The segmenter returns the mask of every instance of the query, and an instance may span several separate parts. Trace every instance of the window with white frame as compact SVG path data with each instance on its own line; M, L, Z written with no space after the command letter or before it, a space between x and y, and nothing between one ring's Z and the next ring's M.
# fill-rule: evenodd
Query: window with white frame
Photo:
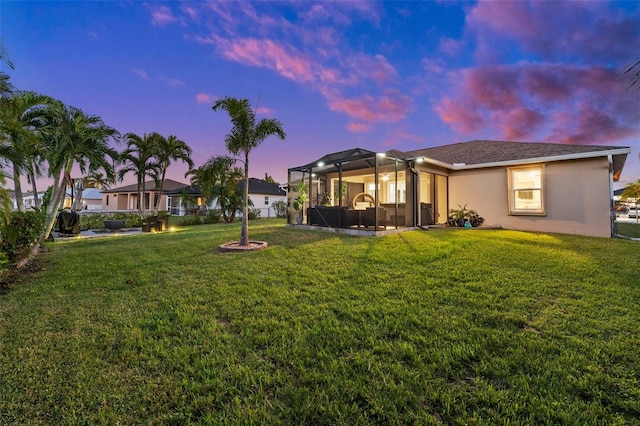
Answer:
M269 204L269 196L265 196L264 199L264 204L267 205Z
M508 169L509 183L509 198L510 214L515 215L523 214L526 215L543 215L546 213L544 199L544 165L537 165L535 166L521 167Z

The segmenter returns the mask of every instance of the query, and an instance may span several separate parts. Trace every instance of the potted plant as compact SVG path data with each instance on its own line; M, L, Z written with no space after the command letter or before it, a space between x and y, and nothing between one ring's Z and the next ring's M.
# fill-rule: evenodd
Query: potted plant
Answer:
M296 191L299 195L294 199L293 203L293 207L295 211L300 211L300 215L297 218L297 223L300 224L302 223L304 203L307 201L308 197L305 184L301 182L296 188Z
M481 226L484 222L484 218L480 217L478 213L475 210L467 209L467 203L463 206L458 205L458 209L451 209L450 214L447 221L447 226L454 227L476 227Z

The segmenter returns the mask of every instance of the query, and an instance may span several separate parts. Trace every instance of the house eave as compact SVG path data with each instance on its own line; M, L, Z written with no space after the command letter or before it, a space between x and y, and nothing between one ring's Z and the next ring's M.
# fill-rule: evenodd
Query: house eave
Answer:
M421 158L423 159L423 163L431 164L451 170L466 170L497 167L504 167L528 164L543 163L561 161L585 159L603 157L622 155L628 155L632 150L626 147L618 149L580 153L521 159L505 161L472 164L454 163L452 164L425 157L417 157L408 159L410 161L416 161Z

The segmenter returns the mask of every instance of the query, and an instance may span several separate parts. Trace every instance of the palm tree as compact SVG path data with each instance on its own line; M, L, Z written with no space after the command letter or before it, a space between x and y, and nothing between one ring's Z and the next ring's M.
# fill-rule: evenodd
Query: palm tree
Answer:
M622 200L634 199L636 211L640 202L640 178L635 182L631 183L626 186L620 196ZM636 223L638 223L638 214L636 214Z
M9 75L1 71L0 72L0 96L3 97L8 93L10 93L13 89L13 87L9 81ZM4 62L12 69L14 69L13 63L9 60L8 55L5 49L1 38L0 41L0 61Z
M115 180L111 180L105 177L103 173L99 172L92 172L83 178L83 186L86 188L95 188L103 190L105 189L109 189L111 185L115 183Z
M121 154L121 159L124 165L118 172L118 179L121 181L127 173L132 173L136 176L137 182L138 209L140 218L143 218L145 210L149 207L146 202L145 197L146 188L145 185L145 180L147 176L152 177L157 183L158 179L159 165L154 160L154 150L156 134L145 134L141 137L134 133L128 133L124 136L127 141L127 147Z
M196 169L188 171L185 176L192 175L191 180L191 185L198 185L203 196L207 201L207 205L209 200L216 199L217 204L221 211L224 221L228 223L234 220L236 211L242 202L242 194L239 193L237 187L238 182L242 180L243 176L242 170L233 166L236 161L234 158L223 156L216 156L211 158L201 166Z
M191 161L192 150L184 141L180 140L175 136L171 135L167 138L166 138L158 134L154 137L155 145L155 157L157 160L161 177L159 189L159 194L154 207L155 213L157 214L160 205L160 201L163 190L166 172L172 160L178 161L179 160L187 163L187 164L191 170L194 166L192 159Z
M244 176L245 180L243 202L243 211L240 246L249 246L248 229L248 205L249 177L249 153L258 146L268 137L274 135L284 140L286 135L279 120L263 118L256 123L256 115L248 100L226 97L214 103L212 109L216 111L220 109L227 111L232 123L232 129L225 137L225 144L228 151L234 155L244 154Z
M43 132L45 136L46 150L46 157L49 168L49 176L53 178L53 186L50 203L47 208L46 227L39 240L41 244L49 235L54 225L58 212L64 200L67 186L72 183L71 172L74 167L78 167L82 174L97 172L101 169L109 179L115 179L115 164L118 159L118 152L109 145L111 140L118 142L119 133L115 129L108 126L97 116L88 115L78 108L65 105L60 102L55 107L50 107L46 126Z
M13 176L15 195L18 211L22 211L23 205L21 175L26 174L35 188L35 178L37 174L37 157L44 151L38 146L41 142L38 128L41 128L43 123L41 119L45 113L46 108L55 102L48 96L38 94L30 91L24 92L13 92L10 96L0 97L0 157L6 166L11 166Z

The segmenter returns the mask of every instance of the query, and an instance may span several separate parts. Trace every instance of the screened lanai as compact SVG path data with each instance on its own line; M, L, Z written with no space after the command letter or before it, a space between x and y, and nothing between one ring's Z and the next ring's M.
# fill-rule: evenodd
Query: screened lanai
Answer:
M288 223L322 227L378 231L413 226L412 206L414 201L406 195L412 193L413 175L399 152L391 151L384 153L378 153L358 148L325 155L312 163L288 169Z

